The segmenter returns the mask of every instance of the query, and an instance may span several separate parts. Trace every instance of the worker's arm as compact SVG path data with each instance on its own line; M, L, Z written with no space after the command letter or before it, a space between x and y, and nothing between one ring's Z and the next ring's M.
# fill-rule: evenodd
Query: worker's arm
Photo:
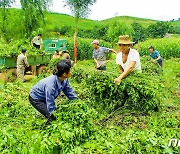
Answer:
M124 72L124 70L120 64L119 66L119 72L122 73Z
M42 42L40 45L40 49L42 49Z
M46 101L47 109L49 113L49 114L53 114L52 113L56 108L54 100L55 100L54 93L55 93L55 89L52 85L52 87L46 86L45 89L45 95Z
M153 58L153 62L157 61L162 58L161 57L159 54L158 58L154 59Z
M28 60L27 62L27 57L25 55L24 62L27 68L28 66L29 68Z
M71 100L77 99L77 95L76 94L71 87L68 80L66 80L66 83L64 89L62 90L67 97ZM64 80L64 82L65 82L65 81Z
M108 50L116 54L117 54L117 50L116 52L114 49L110 49Z
M94 58L95 64L96 62L96 67L98 68L100 66L96 58Z
M136 62L137 61L131 61L128 68L125 70L124 71L118 78L114 79L114 83L117 84L121 82L121 80L131 73L135 66Z

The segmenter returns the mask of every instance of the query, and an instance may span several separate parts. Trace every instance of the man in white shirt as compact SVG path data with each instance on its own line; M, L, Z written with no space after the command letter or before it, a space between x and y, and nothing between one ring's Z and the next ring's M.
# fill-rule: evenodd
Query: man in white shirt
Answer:
M42 34L38 34L38 36L35 36L32 40L32 46L36 47L37 49L41 49L42 47Z
M116 56L116 64L118 64L120 69L121 74L122 73L118 78L114 79L114 83L116 84L120 83L122 79L129 75L132 71L141 72L142 72L141 69L140 56L137 50L131 48L131 45L135 43L133 42L131 42L129 37L128 35L124 35L119 37L119 41L118 43L120 51Z

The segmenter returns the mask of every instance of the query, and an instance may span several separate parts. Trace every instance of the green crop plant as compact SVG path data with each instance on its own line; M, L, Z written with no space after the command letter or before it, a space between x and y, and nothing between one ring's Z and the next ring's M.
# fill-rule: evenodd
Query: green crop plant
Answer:
M171 38L152 39L147 40L144 42L142 42L140 46L141 46L140 53L141 57L143 55L149 55L148 47L151 45L158 51L159 51L160 55L165 59L168 59L172 57L176 58L180 58L180 39L179 37L175 38L171 37Z

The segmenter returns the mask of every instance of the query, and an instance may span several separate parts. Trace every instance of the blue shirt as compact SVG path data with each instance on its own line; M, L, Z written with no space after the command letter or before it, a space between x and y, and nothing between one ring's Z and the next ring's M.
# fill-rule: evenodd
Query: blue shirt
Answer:
M70 100L78 98L70 86L69 83L68 79L66 79L61 83L58 77L59 76L53 75L50 76L41 80L35 85L32 88L30 92L30 96L34 99L37 99L46 102L48 111L50 114L56 109L54 100L55 100L62 90L64 93Z
M153 53L150 53L150 57L154 59L157 59L160 55L158 51L156 50L154 50ZM162 56L158 61L158 62L161 61L162 61Z
M93 51L93 55L92 58L95 59L93 58L97 59L98 64L102 66L105 66L106 64L106 53L110 52L109 51L109 48L101 47L100 46L97 52L95 48Z
M106 60L106 53L109 52L109 48L101 47L100 46L97 52L94 48L93 53L92 59L93 57L93 59L96 58L97 60L104 61Z

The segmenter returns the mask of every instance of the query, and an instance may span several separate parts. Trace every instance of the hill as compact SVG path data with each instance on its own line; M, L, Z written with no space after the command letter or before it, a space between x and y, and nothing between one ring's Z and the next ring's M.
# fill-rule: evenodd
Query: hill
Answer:
M101 23L108 24L114 22L118 22L122 23L131 24L134 22L136 22L140 24L144 27L146 27L150 25L151 24L153 24L157 22L159 20L153 20L144 18L140 18L128 16L119 16L111 18L104 20L100 21Z
M119 16L115 17L104 20L96 21L98 20L92 20L84 18L79 19L79 28L82 29L92 29L96 24L96 26L100 25L109 24L113 22L116 22L125 23L128 25L133 23L134 22L140 23L143 27L146 27L157 22L160 20L155 20L143 18L134 17L130 16ZM48 30L51 30L55 28L56 27L61 27L66 25L67 26L74 26L74 17L66 14L57 13L49 12L46 15L46 22L47 22L46 26ZM170 21L170 24L171 22L173 26L180 26L180 21ZM21 9L18 9L13 8L9 9L10 12L19 13ZM0 16L2 15L1 10L0 8Z
M74 17L69 15L56 13L48 13L46 17L47 17L47 29L53 29L55 27L61 27L67 25L65 26L70 26L74 27ZM79 20L79 28L84 29L91 29L95 26L93 25L99 25L102 23L93 20L82 18L80 19Z
M119 17L115 17L104 20L99 21L93 20L82 18L79 21L79 28L84 29L92 29L96 24L96 26L100 25L109 24L113 22L117 22L126 23L128 25L132 24L134 22L140 23L143 27L146 27L157 22L156 20L147 19L143 18L132 17L128 16L117 16ZM60 27L64 25L69 26L74 26L74 17L73 17L69 15L57 13L51 13L51 12L47 14L47 28L49 29L53 29L55 27Z
M154 20L145 18L141 18L129 16L118 16L116 17L115 17L104 20L96 21L98 20L92 20L84 18L79 19L79 28L82 29L86 30L88 29L92 29L94 26L107 25L113 22L126 23L124 24L129 25L135 22L139 23L140 24L145 28L152 24L154 24L160 20ZM61 27L66 25L67 26L74 26L74 17L66 14L55 13L49 12L47 15L47 29L51 30L56 27ZM170 22L173 26L180 27L180 21L170 21Z

